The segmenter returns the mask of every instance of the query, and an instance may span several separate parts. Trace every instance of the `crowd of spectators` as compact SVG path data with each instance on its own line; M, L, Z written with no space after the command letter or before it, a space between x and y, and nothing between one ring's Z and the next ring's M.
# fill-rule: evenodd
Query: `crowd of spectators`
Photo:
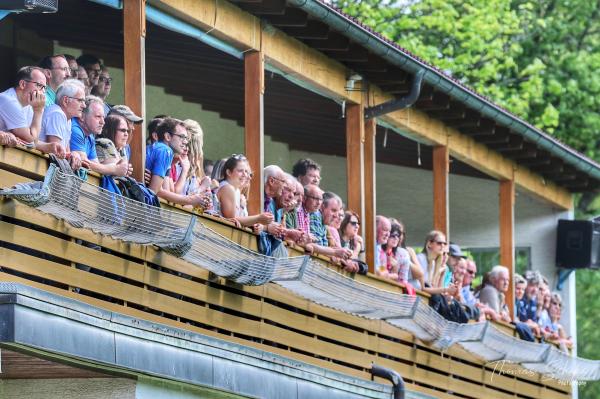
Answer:
M268 255L275 255L283 242L304 248L307 253L326 256L347 272L366 274L365 251L373 251L376 276L402 284L410 295L421 290L431 295L431 305L446 318L460 322L488 319L515 323L521 336L528 339L537 336L554 340L567 347L571 343L560 323L561 297L549 291L547 282L538 272L530 272L524 277L515 275L516 319L512 320L505 299L510 276L507 267L495 266L484 276L481 286L474 290L472 284L478 266L463 253L459 245L448 242L443 232L432 230L425 238L423 247L419 252L406 245L407 230L401 221L381 215L376 216L376 248L366 248L360 234L360 217L354 210L346 209L340 196L321 187L321 166L309 158L294 163L291 175L275 165L264 167L262 182L252 181L253 173L245 156L238 154L213 162L204 158L202 127L192 119L181 120L165 115L157 115L147 125L146 170L144 182L160 199L228 219L237 225L251 228L270 244L260 248ZM0 145L9 146L22 145L62 157L67 157L73 170L87 168L106 176L127 176L132 173L130 144L135 125L144 122L125 105L112 105L107 102L112 80L108 70L96 56L84 54L77 59L68 55L47 56L36 66L25 66L18 71L13 86L0 94ZM261 184L264 194L264 202L260 213L250 214L247 207L250 184Z

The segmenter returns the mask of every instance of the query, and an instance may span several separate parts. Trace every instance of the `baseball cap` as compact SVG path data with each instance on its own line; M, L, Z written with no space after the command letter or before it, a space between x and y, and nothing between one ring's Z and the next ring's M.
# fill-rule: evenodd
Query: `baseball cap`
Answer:
M456 244L450 244L449 247L449 255L451 256L464 258L468 257L463 253L462 252L460 246Z
M111 108L111 109L109 113L116 113L121 115L130 121L134 123L139 123L143 121L143 118L140 117L134 114L133 112L128 106L124 105L116 105Z

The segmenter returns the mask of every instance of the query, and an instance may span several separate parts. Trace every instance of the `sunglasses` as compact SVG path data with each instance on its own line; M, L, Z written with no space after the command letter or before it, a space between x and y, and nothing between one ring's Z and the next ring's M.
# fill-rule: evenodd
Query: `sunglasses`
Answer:
M361 224L357 221L351 221L348 223L356 227L357 226L358 226Z
M391 235L390 233L390 238L399 238L400 236L400 234L398 233L392 233Z
M246 160L246 159L245 155L241 154L233 154L229 157L234 159L237 160Z

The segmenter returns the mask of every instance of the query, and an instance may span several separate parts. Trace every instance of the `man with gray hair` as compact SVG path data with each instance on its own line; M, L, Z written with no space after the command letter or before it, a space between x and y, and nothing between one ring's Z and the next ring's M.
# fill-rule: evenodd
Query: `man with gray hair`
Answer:
M71 152L79 154L84 164L94 171L105 175L120 176L124 176L128 173L130 165L126 160L122 159L118 162L114 164L103 164L99 162L96 151L95 142L95 137L101 133L104 123L103 100L95 96L86 96L86 107L83 111L81 118L74 117L71 121L71 133L70 146Z
M85 108L85 87L80 81L73 79L67 79L58 87L56 95L56 103L49 106L44 110L40 135L40 140L52 143L58 143L65 148L68 153L70 149L71 127L71 119L75 117L81 118L83 109ZM71 155L71 167L76 171L81 165L81 157L77 152Z
M286 181L285 172L278 166L274 165L270 165L264 168L264 197L263 212L270 212L275 216L277 212L277 208L275 198L281 196Z
M489 277L490 283L486 285L480 292L480 302L488 306L490 310L487 314L495 321L501 320L507 322L511 321L508 311L504 302L504 297L509 285L509 270L504 266L498 265L493 267L489 273Z

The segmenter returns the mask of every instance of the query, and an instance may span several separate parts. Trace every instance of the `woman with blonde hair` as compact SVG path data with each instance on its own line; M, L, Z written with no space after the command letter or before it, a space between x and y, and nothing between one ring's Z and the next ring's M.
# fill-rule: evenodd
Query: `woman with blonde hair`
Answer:
M210 178L206 177L204 173L203 162L203 132L201 127L197 121L189 119L182 121L187 131L189 140L188 143L188 151L187 156L189 164L189 169L183 187L183 194L189 195L190 194L204 193L210 191Z

